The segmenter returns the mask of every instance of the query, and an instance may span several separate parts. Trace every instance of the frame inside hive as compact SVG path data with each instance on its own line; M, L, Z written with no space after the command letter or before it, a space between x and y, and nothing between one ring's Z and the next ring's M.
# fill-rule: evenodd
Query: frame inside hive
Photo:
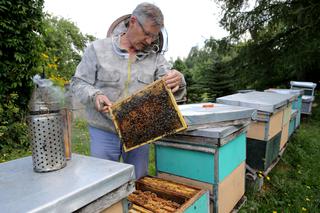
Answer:
M170 89L168 89L163 80L158 80L141 90L127 98L118 102L112 106L111 111L112 118L117 132L126 152L159 139L167 135L181 131L187 128L185 121L179 110L174 97Z
M182 212L190 206L205 193L205 190L192 186L190 186L159 178L150 176L145 176L135 182L136 186L136 190L128 196L128 200L133 204L129 212L149 213L150 212Z

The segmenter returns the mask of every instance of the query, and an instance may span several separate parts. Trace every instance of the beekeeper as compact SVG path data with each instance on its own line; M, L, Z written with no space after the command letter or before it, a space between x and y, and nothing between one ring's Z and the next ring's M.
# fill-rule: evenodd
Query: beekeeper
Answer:
M114 102L131 94L160 78L164 78L167 85L173 92L177 100L180 100L186 96L186 84L183 76L179 71L172 69L162 54L164 46L164 19L161 10L153 4L147 3L140 3L128 18L118 23L115 21L110 37L95 41L87 47L81 61L77 67L75 74L71 82L71 88L74 95L86 106L86 110L89 127L91 156L116 161L122 157L123 162L131 164L135 166L135 173L137 179L148 174L149 145L145 145L128 152L124 152L121 144L115 130L112 120L106 115Z

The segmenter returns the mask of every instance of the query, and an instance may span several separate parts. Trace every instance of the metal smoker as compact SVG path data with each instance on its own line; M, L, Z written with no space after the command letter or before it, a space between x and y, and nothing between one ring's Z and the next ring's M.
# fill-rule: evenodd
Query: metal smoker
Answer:
M51 82L46 79L41 79L40 76L35 76L33 81L37 84L35 87L30 100L29 105L30 114L27 118L27 121L31 138L33 168L35 172L45 172L54 171L63 168L66 164L65 151L63 137L63 121L62 116L60 113L60 108L59 97L55 97L55 92Z

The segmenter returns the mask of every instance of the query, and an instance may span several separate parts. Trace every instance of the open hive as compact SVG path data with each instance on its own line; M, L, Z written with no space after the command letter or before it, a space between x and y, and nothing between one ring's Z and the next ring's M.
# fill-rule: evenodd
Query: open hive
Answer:
M132 205L129 211L131 213L148 213L150 212L161 213L182 212L186 209L198 198L203 194L203 190L193 187L162 179L159 178L146 176L136 181L136 189L138 189L128 196L128 200L132 203Z
M172 134L187 128L187 126L178 108L171 90L167 88L163 80L158 80L129 97L113 105L111 111L112 118L125 151L129 151L133 149L161 138L167 135Z

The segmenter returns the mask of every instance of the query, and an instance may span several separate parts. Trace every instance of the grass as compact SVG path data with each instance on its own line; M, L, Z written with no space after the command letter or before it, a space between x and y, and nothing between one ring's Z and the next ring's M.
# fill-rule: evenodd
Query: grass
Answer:
M311 117L304 117L302 121L301 125L290 139L287 148L279 162L269 175L268 180L266 180L261 191L247 190L246 193L248 200L240 212L310 212L320 212L320 127L320 105L313 109L313 113ZM319 98L317 98L318 104L319 104Z
M299 128L290 139L286 150L279 162L269 175L265 182L261 191L256 191L250 188L246 191L247 201L240 211L241 213L248 212L270 212L274 213L287 212L320 212L320 113L319 96L316 96L317 105L313 110L312 116L303 118ZM82 120L77 120L73 123L72 138L72 152L89 156L89 150L90 144L86 121ZM28 150L15 150L9 153L0 153L0 162L6 161L30 155L32 153ZM149 173L155 176L154 150L154 146L151 144L149 167Z

